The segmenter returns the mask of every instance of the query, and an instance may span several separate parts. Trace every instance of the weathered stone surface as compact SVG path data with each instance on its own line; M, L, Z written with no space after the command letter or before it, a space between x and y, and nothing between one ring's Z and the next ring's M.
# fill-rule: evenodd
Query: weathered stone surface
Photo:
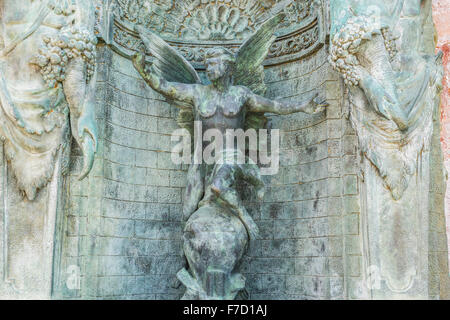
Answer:
M72 136L77 143L83 156L83 165L78 167L81 180L92 170L98 138L94 112L94 94L96 83L96 56L95 47L97 40L94 34L94 9L89 1L77 0L71 9L63 4L46 1L24 1L19 4L13 1L1 2L0 29L0 97L1 115L0 134L3 142L2 153L2 193L3 205L2 218L4 226L0 233L3 250L2 275L0 282L0 297L5 298L51 298L53 254L56 240L54 235L61 216L60 204L63 185L62 176L68 173ZM77 234L78 222L70 222L69 235Z
M438 37L436 45L437 50L441 50L443 53L443 64L444 68L443 87L441 98L441 112L440 117L441 123L441 140L444 157L444 165L448 173L450 171L449 152L449 145L448 141L450 136L449 125L450 98L449 87L450 61L449 57L450 49L450 25L447 23L450 16L450 3L447 1L437 0L433 0L433 20L435 24ZM447 235L448 247L450 247L450 182L447 178L447 186L445 194L445 207L447 226ZM450 261L450 252L449 254L449 263Z

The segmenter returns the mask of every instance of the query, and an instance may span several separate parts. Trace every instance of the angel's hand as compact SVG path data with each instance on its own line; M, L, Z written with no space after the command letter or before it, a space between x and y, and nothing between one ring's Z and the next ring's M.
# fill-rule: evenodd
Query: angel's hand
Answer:
M132 57L132 61L135 68L141 73L145 71L145 59L144 55L140 52L137 53L133 55L135 56Z
M310 102L305 109L304 108L305 113L312 114L316 114L324 111L326 107L330 106L329 105L324 98L320 97L319 94L316 94L311 100Z

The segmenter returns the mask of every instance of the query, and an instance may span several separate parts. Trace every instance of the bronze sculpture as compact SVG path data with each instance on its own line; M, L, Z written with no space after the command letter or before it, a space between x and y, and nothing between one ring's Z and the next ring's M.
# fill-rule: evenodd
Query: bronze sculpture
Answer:
M283 18L284 14L278 14L264 23L257 32L243 44L236 55L223 48L211 48L205 56L206 72L211 84L204 86L193 67L162 39L138 26L136 27L146 47L156 59L148 72L146 71L143 55L139 53L134 56L133 61L135 67L150 87L164 96L173 104L182 108L182 118L200 121L205 130L215 128L225 135L227 130L255 127L254 123L265 124L264 113L287 114L296 112L315 113L323 110L327 104L314 93L302 103L282 102L271 100L257 94L265 91L263 68L261 64L275 38L274 33L276 27ZM245 250L248 241L257 238L258 228L244 206L235 185L244 180L255 186L259 197L263 197L263 183L261 179L258 166L252 162L240 165L227 158L224 163L206 164L194 164L190 165L183 212L186 223L184 251L191 270L191 274L183 269L177 276L188 288L184 298L190 299L227 299L234 298L238 291L244 288L243 276L232 272ZM228 153L234 158L240 151L235 149Z

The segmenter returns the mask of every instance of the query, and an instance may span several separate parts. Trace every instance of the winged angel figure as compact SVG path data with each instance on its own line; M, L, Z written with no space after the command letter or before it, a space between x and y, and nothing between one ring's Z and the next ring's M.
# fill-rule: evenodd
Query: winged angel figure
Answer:
M218 129L225 137L227 129L259 129L265 127L267 120L263 113L286 114L301 112L312 114L322 111L328 104L316 94L312 94L300 103L273 101L262 96L265 92L263 61L275 39L274 30L284 17L284 13L280 13L269 19L241 46L236 55L222 47L209 49L205 55L206 74L211 83L203 84L195 69L180 55L161 38L137 25L136 30L140 35L147 49L155 58L153 64L147 69L143 54L139 53L132 58L134 66L149 86L162 95L172 104L181 109L178 121L181 127L192 128L195 120L201 122L203 130ZM188 173L188 182L185 195L183 213L185 224L184 251L192 273L182 270L177 276L188 288L185 297L189 299L198 298L202 299L233 298L239 290L243 288L243 277L239 275L230 276L235 266L242 256L249 241L257 238L258 228L244 206L236 188L243 180L256 187L259 198L265 193L258 166L248 158L245 164L238 164L234 161L241 151L237 149L223 151L223 161L212 164L191 164Z

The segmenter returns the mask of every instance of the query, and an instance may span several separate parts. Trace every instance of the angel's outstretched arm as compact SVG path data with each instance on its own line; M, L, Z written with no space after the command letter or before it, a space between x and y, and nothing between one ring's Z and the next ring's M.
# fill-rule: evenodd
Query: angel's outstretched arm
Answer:
M311 95L302 101L300 102L284 102L273 100L268 99L258 95L250 93L247 103L250 112L270 113L279 114L289 114L298 112L302 112L310 114L314 114L323 111L328 105L325 100L318 98L320 97L316 94Z
M170 100L179 102L183 102L185 104L175 104L182 108L189 108L192 106L195 94L196 84L187 84L174 82L170 82L166 80L162 77L158 76L156 72L152 72L151 67L149 72L145 70L145 63L143 55L140 53L136 53L133 58L133 64L136 69L142 77L150 87Z

